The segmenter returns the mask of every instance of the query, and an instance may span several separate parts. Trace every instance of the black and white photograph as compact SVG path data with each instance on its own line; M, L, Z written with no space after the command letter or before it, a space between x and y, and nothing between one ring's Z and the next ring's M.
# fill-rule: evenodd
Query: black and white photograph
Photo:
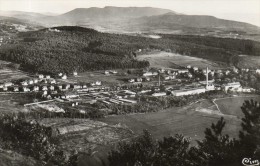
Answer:
M260 0L0 0L0 166L260 166Z

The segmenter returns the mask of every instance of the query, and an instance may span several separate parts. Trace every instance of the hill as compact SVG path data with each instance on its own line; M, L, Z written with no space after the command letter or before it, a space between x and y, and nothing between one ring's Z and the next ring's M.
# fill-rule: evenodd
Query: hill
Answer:
M253 30L257 30L258 28L259 27L246 23L244 23L235 21L220 19L217 18L212 16L202 15L178 15L170 13L165 14L161 15L147 17L143 17L135 20L136 25L137 24L144 24L148 26L154 26L152 25L159 26L157 25L163 26L167 26L167 28L175 29L179 29L182 25L185 29L185 27L200 28L206 28L221 29L246 30L252 31Z
M118 34L101 33L96 30L72 26L65 26L61 27L56 27L48 29L43 29L38 31L22 32L17 36L17 40L13 44L3 45L0 50L0 59L17 63L20 63L24 70L35 72L55 73L62 72L72 73L75 69L79 72L90 70L97 70L123 68L141 68L149 66L149 62L145 61L137 61L135 57L146 52L153 50L169 51L175 53L203 58L212 61L231 63L234 56L242 54L260 56L260 43L258 42L247 40L197 36L165 35L161 34L161 38L156 39L140 36L133 36Z

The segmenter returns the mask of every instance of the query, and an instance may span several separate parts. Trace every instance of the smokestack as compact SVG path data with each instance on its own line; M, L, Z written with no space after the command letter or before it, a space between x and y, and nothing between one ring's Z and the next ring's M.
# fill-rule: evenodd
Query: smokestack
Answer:
M206 88L208 88L208 66L206 69Z

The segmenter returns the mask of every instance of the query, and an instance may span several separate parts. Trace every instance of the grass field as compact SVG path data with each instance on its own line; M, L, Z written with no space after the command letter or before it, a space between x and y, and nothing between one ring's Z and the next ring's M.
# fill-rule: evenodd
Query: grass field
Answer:
M8 81L16 79L24 78L28 77L25 73L19 70L13 70L6 68L2 68L4 69L0 69L0 82Z
M241 96L230 98L219 99L215 101L219 108L222 113L224 114L238 116L236 117L240 118L244 116L241 110L241 107L244 101L247 100L251 100L251 99L255 100L259 102L260 100L260 96L247 96L249 97L243 96Z
M192 105L184 108L174 108L167 110L159 112L143 114L122 115L116 116L111 116L100 120L109 124L116 124L118 123L126 125L137 134L141 134L144 129L148 130L152 133L155 138L161 138L165 136L173 135L179 133L192 138L192 142L195 143L194 139L195 140L201 140L204 136L204 132L206 127L210 127L211 124L219 120L221 116L216 114L209 114L195 111L196 107ZM240 120L236 118L228 117L224 117L227 123L224 132L229 134L234 137L236 137L240 128Z
M117 74L115 74L105 75L105 71L95 71L79 73L78 76L69 76L67 80L60 80L61 82L76 83L84 82L85 83L89 83L99 81L101 81L103 84L112 86L115 85L127 83L124 81L127 80L130 78L136 78L137 76L138 75L130 74L126 74L127 72L127 70L125 70L119 69Z
M185 67L188 65L195 66L200 68L204 68L208 67L211 69L219 69L225 67L213 62L203 59L194 57L181 55L179 54L164 52L156 52L158 53L154 53L142 55L137 56L137 59L140 60L146 60L150 62L150 66L153 67L162 68L160 67L167 68L175 68L180 66Z

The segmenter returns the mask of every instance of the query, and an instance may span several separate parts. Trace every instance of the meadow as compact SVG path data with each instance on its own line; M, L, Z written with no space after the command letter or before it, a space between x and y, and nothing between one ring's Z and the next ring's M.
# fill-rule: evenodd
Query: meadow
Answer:
M150 67L162 68L172 68L185 67L189 65L194 66L201 68L205 68L208 67L211 69L220 69L224 67L226 66L224 66L219 64L205 59L194 57L178 54L174 53L164 52L157 52L155 53L146 54L142 55L138 55L137 58L139 60L144 60L149 61L150 65Z

